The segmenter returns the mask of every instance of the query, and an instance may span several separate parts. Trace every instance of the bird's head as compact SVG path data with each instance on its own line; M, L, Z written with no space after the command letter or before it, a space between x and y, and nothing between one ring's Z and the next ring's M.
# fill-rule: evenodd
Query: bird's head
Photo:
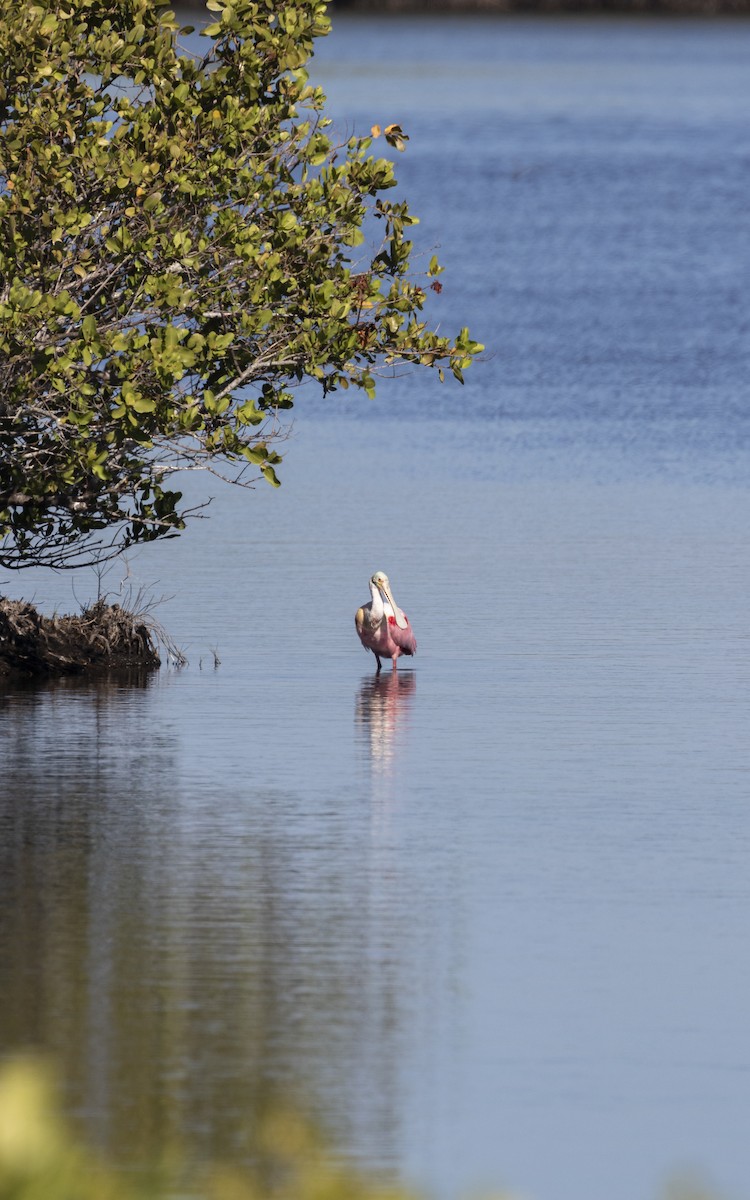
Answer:
M396 605L392 595L389 579L385 573L381 571L377 571L371 578L371 585L378 589L383 599L389 603L392 609L397 625L401 628L407 628L408 623L400 609Z

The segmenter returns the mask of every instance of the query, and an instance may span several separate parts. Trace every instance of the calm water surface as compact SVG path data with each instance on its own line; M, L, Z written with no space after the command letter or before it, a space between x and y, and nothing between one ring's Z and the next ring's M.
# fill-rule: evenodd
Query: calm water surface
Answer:
M314 1109L345 1157L392 1172L444 1199L490 1184L541 1200L627 1200L651 1196L677 1170L696 1170L732 1196L748 1192L750 1091L750 755L748 293L750 26L742 24L339 20L315 62L342 131L398 119L412 136L398 173L421 221L418 244L448 264L433 316L449 329L465 323L492 349L461 391L425 376L392 380L377 400L302 397L281 493L217 491L210 520L130 561L134 579L173 597L159 613L192 662L144 683L62 684L1 694L0 909L1 1052L40 1045L61 1061L68 1108L90 1139L130 1170L169 1143L184 1141L198 1160L248 1158L255 1115L271 1094ZM376 680L351 622L376 568L386 569L420 639L416 662ZM2 580L4 592L66 609L95 592L95 580L38 574Z

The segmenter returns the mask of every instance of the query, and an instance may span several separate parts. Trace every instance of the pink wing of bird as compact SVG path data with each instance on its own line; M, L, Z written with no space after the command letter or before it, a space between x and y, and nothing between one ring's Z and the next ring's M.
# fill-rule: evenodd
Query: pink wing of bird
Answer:
M406 622L406 628L401 628L396 622L395 617L389 615L388 622L388 631L391 638L396 644L404 655L411 656L416 654L417 648L417 642L411 627L405 613L401 609L401 614Z

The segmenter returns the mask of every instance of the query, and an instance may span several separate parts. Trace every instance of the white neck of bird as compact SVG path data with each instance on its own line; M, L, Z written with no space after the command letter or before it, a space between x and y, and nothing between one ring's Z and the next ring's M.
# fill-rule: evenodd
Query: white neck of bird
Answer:
M370 587L372 602L370 617L373 622L380 622L385 614L385 608L382 596L375 584L371 580Z

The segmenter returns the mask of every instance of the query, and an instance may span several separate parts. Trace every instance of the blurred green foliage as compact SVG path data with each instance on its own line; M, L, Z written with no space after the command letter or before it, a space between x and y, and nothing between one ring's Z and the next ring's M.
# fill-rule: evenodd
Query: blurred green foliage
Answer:
M383 1185L336 1162L319 1134L304 1120L290 1111L272 1109L259 1123L254 1137L255 1165L245 1170L219 1166L207 1167L199 1175L176 1155L169 1156L138 1182L84 1148L62 1116L53 1074L47 1063L28 1057L7 1062L0 1070L0 1200L167 1200L178 1195L193 1200L418 1200L414 1193L404 1188ZM677 1180L665 1192L666 1200L710 1200L709 1192L691 1179Z
M412 1192L379 1185L335 1163L310 1125L292 1113L272 1110L259 1124L255 1140L257 1167L243 1171L218 1166L207 1169L198 1178L177 1160L160 1165L149 1180L137 1182L110 1167L76 1141L57 1104L54 1077L45 1064L27 1058L8 1063L0 1073L0 1200L162 1200L176 1194L213 1200L415 1200Z

